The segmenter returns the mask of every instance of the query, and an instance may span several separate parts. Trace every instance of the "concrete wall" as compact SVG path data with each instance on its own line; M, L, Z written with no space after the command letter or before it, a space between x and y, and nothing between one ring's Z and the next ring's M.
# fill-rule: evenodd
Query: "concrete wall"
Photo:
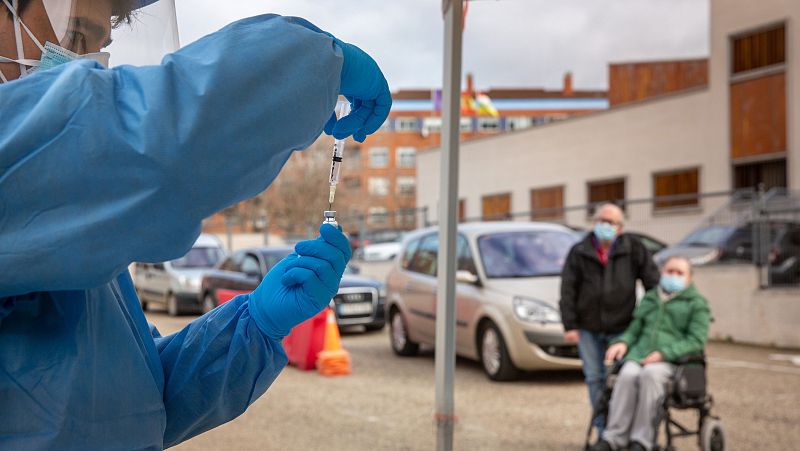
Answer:
M462 144L459 196L466 200L466 217L481 217L481 197L488 194L512 192L512 212L530 211L530 189L565 184L564 202L566 206L587 204L587 182L622 177L626 178L627 199L652 197L653 193L653 173L700 166L700 188L702 192L723 191L729 189L727 160L725 153L709 151L708 129L710 98L707 89L700 89L662 99L623 106L616 109L522 131ZM700 219L716 210L724 199L701 201L700 207L653 215L651 206L634 207L629 213L628 221L632 228L672 241L679 239L696 225ZM431 212L435 212L438 204L439 150L432 150L418 155L418 207L428 206ZM588 225L585 210L568 213L567 222L572 225Z
M775 289L763 290L759 288L759 278L758 269L750 265L721 265L696 268L695 283L699 290L708 300L715 321L711 325L711 338L761 345L800 348L800 329L797 324L800 319L800 291L789 289Z

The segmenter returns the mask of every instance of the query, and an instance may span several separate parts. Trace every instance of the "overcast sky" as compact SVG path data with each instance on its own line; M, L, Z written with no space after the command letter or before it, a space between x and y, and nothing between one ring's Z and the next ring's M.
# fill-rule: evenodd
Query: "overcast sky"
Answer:
M479 0L470 3L464 40L464 71L474 72L478 88L513 86L559 88L565 71L573 71L575 87L583 89L607 87L607 62L703 57L708 55L709 0ZM382 67L392 89L436 86L441 85L442 23L441 0L238 0L227 2L216 0L175 0L181 41L184 45L237 19L267 12L304 17L343 40L353 43L370 53Z

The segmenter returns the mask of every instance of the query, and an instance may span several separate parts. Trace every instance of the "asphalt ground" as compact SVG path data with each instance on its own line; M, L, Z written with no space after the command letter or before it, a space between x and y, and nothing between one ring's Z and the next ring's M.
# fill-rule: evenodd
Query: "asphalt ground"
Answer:
M353 374L345 377L329 378L287 367L269 391L238 419L199 436L175 448L185 450L429 450L435 448L436 428L434 421L434 360L432 351L423 352L419 357L399 358L392 353L387 332L363 333L355 331L343 335L343 345L351 353ZM455 398L458 421L455 434L455 447L459 450L581 450L589 413L586 390L578 372L543 372L526 374L519 382L493 383L485 377L479 364L459 358L456 373ZM715 399L713 413L721 417L730 450L800 450L800 362L791 362L800 352L712 342L708 347L710 391ZM171 318L162 313L149 312L148 317L165 335L178 330L195 317ZM677 441L678 450L698 449L692 438ZM681 412L677 417L691 424L696 422L694 412Z

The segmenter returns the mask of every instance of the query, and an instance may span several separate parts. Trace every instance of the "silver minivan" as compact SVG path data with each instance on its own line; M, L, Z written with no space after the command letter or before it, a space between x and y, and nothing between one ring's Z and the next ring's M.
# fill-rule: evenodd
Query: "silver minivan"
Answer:
M524 222L461 223L458 228L457 249L456 354L481 362L485 372L493 380L513 380L521 370L558 369L579 369L581 365L576 346L563 341L563 330L558 305L560 294L560 273L568 252L577 241L577 235L568 228L555 224ZM405 356L417 354L420 344L434 345L437 279L438 231L432 228L410 233L404 240L401 253L387 276L387 306L391 345L396 354Z
M134 283L142 308L146 311L149 304L160 304L165 305L169 315L174 316L187 312L197 312L201 310L200 295L202 277L226 256L221 243L215 236L202 234L198 238L189 252L181 258L161 263L136 263L133 277Z

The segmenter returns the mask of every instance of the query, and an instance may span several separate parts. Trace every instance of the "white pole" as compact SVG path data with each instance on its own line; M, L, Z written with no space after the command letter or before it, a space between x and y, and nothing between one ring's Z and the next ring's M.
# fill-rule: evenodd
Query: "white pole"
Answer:
M461 0L443 0L444 28L444 71L442 109L440 195L439 228L438 281L436 316L435 374L436 394L437 451L449 451L453 450L453 436L455 419L454 400L455 340L455 289L457 220L458 177L460 126L460 113L463 4Z

